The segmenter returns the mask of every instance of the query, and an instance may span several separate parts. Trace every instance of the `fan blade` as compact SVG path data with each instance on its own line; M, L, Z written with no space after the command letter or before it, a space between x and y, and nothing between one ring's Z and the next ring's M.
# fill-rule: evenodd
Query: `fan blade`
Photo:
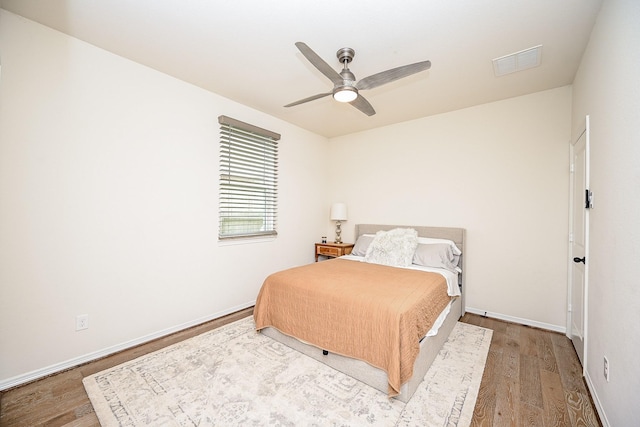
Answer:
M307 59L314 66L327 77L335 84L343 84L343 80L341 76L329 65L309 47L305 43L301 42L296 42L295 45L300 51Z
M358 96L354 101L350 102L351 105L358 109L365 114L369 116L375 115L376 113L373 107L372 106L362 95L358 94Z
M431 66L431 61L424 61L407 65L384 71L361 79L356 85L357 89L362 90L371 89L407 76L429 69Z
M286 105L283 107L289 107L297 105L311 101L330 95L332 95L332 92L327 92L329 93L324 93L311 96Z

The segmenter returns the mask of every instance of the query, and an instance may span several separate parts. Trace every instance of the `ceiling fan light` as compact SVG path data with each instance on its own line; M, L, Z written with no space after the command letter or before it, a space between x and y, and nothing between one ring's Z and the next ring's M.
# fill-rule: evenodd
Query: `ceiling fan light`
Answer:
M333 96L336 101L346 103L351 102L356 99L358 95L356 89L350 86L344 86L333 92Z

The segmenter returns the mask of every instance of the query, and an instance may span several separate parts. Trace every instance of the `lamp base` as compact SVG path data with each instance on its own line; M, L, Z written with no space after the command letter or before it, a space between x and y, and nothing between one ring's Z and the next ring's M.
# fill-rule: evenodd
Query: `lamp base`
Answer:
M341 223L340 221L336 221L336 233L335 242L333 243L338 243L338 244L342 243L341 234Z

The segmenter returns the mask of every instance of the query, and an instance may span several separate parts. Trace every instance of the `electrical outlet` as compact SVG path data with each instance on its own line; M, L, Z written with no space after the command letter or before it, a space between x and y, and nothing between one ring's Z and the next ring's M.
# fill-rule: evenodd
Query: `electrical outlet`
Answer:
M77 315L76 320L76 331L78 331L86 329L89 327L88 318L88 314L84 314L82 315Z
M609 372L610 374L609 367L609 362L607 357L605 355L604 358L604 371L603 371L606 381L609 382Z

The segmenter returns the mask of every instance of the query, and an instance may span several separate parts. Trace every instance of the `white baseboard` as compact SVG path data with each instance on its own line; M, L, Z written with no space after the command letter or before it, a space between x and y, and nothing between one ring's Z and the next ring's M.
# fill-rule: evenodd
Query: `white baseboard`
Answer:
M600 400L596 392L589 374L587 370L585 373L585 381L589 390L589 392L596 408L597 412L603 427L610 427L610 424L607 418L603 408Z
M104 357L174 333L181 331L244 309L255 305L255 299L253 301L230 308L226 310L172 327L113 346L59 363L0 381L0 391L2 391L34 381Z
M554 325L542 322L532 320L510 316L499 313L487 312L487 311L471 307L466 307L466 311L475 314L520 324L539 328L553 331L558 332L565 334L566 332L566 326Z

